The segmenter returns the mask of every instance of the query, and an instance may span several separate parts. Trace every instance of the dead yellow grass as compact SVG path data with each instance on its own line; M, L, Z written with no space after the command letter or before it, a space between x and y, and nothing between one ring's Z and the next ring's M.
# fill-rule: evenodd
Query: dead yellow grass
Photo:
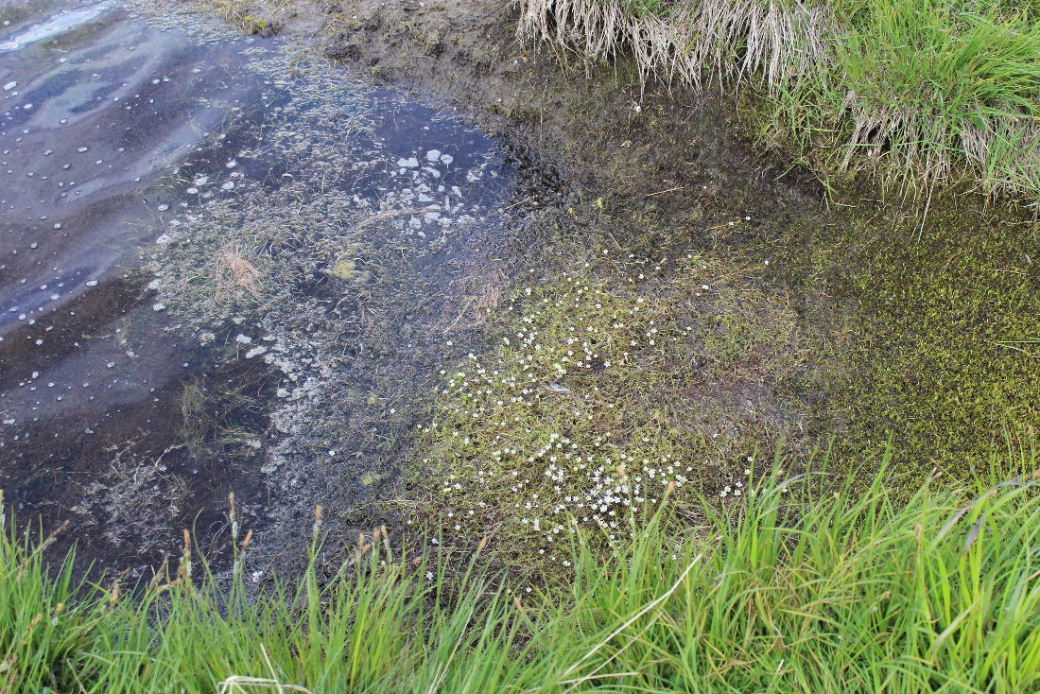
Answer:
M230 300L235 300L248 296L256 297L260 295L259 283L260 273L254 264L247 259L239 243L229 243L219 250L215 264L215 278L214 299L219 302Z

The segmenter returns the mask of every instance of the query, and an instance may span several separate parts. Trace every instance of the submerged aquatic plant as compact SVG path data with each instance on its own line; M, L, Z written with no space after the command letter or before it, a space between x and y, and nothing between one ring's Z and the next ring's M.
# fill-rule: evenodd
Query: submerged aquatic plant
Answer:
M740 271L693 255L674 261L626 260L600 278L591 262L557 278L522 282L507 310L497 317L498 348L442 372L444 380L430 423L420 426L421 459L416 464L416 487L423 497L419 516L440 523L451 535L474 538L492 533L502 539L498 547L530 557L562 562L559 544L581 527L599 529L608 542L617 542L671 493L678 504L704 494L738 499L756 453L769 457L786 436L792 449L801 442L795 423L805 407L792 394L807 355L793 311L784 296L746 286L725 273Z

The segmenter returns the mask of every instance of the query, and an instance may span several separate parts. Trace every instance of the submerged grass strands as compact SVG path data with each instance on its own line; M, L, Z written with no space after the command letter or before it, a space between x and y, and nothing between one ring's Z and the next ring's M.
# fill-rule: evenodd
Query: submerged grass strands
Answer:
M723 691L1024 692L1040 687L1040 555L1040 481L1034 475L996 485L977 496L925 486L906 504L892 501L881 473L866 487L791 479L775 471L752 484L741 505L709 513L688 538L664 534L658 515L604 555L579 533L562 548L573 568L551 592L510 582L488 571L479 554L460 569L449 553L433 550L413 560L376 541L360 546L351 568L322 579L313 563L295 588L283 584L249 595L239 574L231 588L221 588L197 558L193 580L185 573L131 590L75 583L69 565L49 571L43 547L5 530L0 541L0 670L4 691L163 692L227 691L456 692Z

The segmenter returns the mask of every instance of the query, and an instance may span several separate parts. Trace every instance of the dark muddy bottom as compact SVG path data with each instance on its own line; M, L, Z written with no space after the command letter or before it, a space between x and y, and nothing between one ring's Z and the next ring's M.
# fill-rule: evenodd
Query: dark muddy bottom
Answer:
M80 559L115 569L144 570L178 548L182 529L194 528L203 550L216 556L225 542L227 495L234 491L247 525L310 514L309 503L347 502L336 474L352 475L359 490L391 475L356 462L380 455L382 469L400 457L408 407L387 405L392 424L382 432L368 420L352 426L301 427L309 403L381 401L395 377L418 383L431 368L432 327L448 313L459 323L452 301L430 308L426 291L449 297L462 266L472 275L474 248L490 248L514 194L531 204L538 194L515 192L515 165L496 143L450 115L349 80L329 67L299 69L276 39L238 38L138 16L124 2L16 4L0 12L0 210L0 486L23 524L40 520L46 531L70 521L58 547L78 543ZM390 287L397 294L375 314L387 322L382 333L371 333L373 297ZM335 471L305 472L320 447ZM401 339L379 352L364 345ZM421 282L397 287L411 272Z

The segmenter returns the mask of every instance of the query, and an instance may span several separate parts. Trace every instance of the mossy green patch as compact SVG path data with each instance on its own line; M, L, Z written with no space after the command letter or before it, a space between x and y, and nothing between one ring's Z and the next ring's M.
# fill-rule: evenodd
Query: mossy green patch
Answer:
M680 507L702 494L737 498L756 456L770 458L785 439L796 447L806 406L794 394L807 376L808 351L788 296L758 288L748 278L756 269L688 255L674 261L600 261L578 265L563 273L521 280L512 301L490 318L500 346L446 370L432 422L423 427L416 483L427 498L418 505L425 517L464 537L498 536L502 549L555 557L554 544L580 526L600 528L607 541L617 540L671 490Z
M828 409L844 448L878 448L892 437L901 468L914 474L936 467L961 479L988 465L994 448L1004 448L1009 440L1031 440L1040 412L1040 310L1038 244L1030 225L995 214L967 220L955 200L943 199L924 224L915 215L901 219L894 210L887 219L867 219L858 212L848 214L844 225L816 228L790 241L776 271L799 277L830 302L807 308L826 324L819 342L829 342L846 364L843 377L833 379Z
M247 33L265 37L276 35L280 30L278 23L260 14L261 8L249 0L207 0L202 6L212 5L215 11L223 15L225 20L238 26Z

